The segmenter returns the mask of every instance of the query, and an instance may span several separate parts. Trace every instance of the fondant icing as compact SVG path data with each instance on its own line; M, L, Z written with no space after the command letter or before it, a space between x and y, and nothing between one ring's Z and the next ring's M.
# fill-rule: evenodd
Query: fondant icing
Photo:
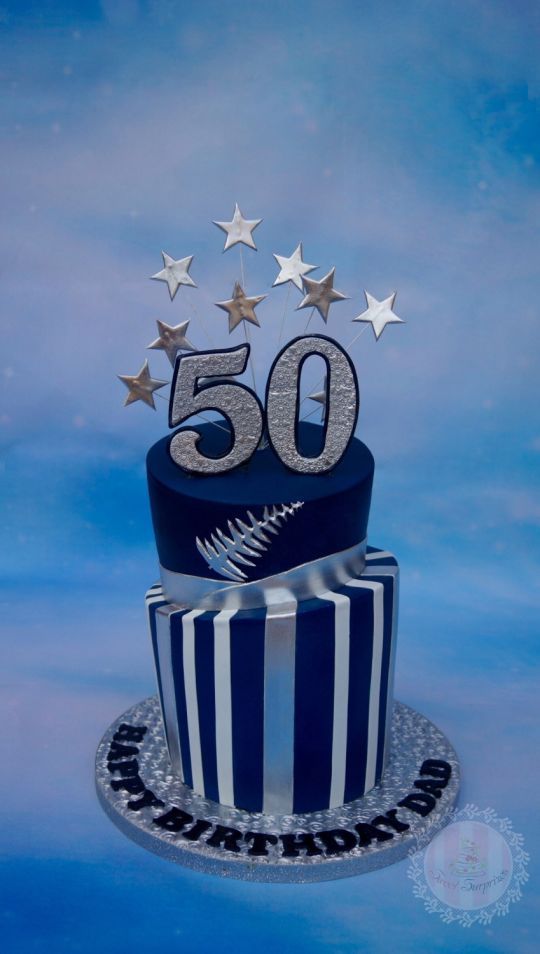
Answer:
M391 554L368 547L365 569L332 591L322 589L316 597L297 602L285 588L280 603L256 608L209 611L169 604L159 583L148 591L147 603L162 711L172 767L194 791L220 803L256 812L284 814L325 810L360 797L378 782L384 769L391 712L399 566Z
M301 476L287 471L269 446L257 451L248 466L222 475L194 477L176 465L169 455L170 437L165 437L152 446L147 457L148 485L153 524L160 563L166 570L218 580L220 575L211 569L196 544L197 539L210 539L220 530L228 532L229 522L248 521L247 512L262 520L265 507L302 502L294 517L283 522L278 533L271 535L271 543L249 570L248 579L264 578L355 546L366 538L374 468L373 457L367 447L356 438L352 440L345 456L330 474ZM200 427L201 441L205 453L219 456L227 445L228 435L222 430L205 423ZM299 441L304 453L316 455L320 449L322 427L302 421L299 427Z

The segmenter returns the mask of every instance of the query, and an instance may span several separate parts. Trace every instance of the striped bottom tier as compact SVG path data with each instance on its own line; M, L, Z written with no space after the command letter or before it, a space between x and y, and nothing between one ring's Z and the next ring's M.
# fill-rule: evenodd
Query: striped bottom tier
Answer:
M191 788L208 799L254 812L281 814L310 812L337 807L366 793L379 781L384 767L391 716L398 591L398 564L390 553L368 548L365 571L337 588L298 603L286 589L278 606L220 611L186 610L167 602L159 583L148 591L146 598L164 724L172 767Z

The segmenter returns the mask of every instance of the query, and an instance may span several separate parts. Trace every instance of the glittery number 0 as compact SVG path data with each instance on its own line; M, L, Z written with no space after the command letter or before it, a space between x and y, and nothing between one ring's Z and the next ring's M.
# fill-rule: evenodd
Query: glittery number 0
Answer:
M285 466L292 471L304 474L322 474L333 468L342 457L354 433L359 408L358 385L354 367L344 350L333 340L321 335L297 337L279 353L271 369L266 391L266 415L269 440L275 452ZM259 446L263 430L263 410L258 398L250 388L238 382L200 384L199 380L244 373L249 355L249 346L245 344L238 347L221 351L186 354L177 359L171 394L169 421L170 427L176 427L193 415L209 410L216 410L228 419L233 431L233 442L229 451L220 457L207 457L197 449L201 436L197 430L186 429L174 435L171 441L170 452L172 459L186 471L199 474L225 473L247 462ZM302 365L313 354L322 357L327 367L327 397L322 449L317 456L304 457L297 447L297 435L300 399L299 394Z
M345 351L334 340L322 335L297 337L279 353L272 367L267 386L266 401L267 424L269 439L274 450L284 465L292 471L304 474L322 474L334 468L344 454L353 435L358 415L359 405L358 383L354 367ZM302 367L305 361L314 354L324 359L326 366L326 407L324 425L324 443L320 453L312 458L301 455L297 445L297 434L300 405L300 382Z

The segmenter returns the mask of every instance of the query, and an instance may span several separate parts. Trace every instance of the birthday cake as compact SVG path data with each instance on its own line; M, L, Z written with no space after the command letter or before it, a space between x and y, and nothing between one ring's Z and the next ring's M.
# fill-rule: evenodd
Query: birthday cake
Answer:
M247 297L242 284L236 280L232 299L216 304L229 315L229 332L245 324L246 342L236 347L200 352L186 339L188 321L174 327L158 321L159 338L149 346L166 352L174 368L169 415L173 435L157 440L146 457L149 495L161 580L149 589L146 600L163 723L172 772L199 796L249 812L285 815L325 811L362 797L381 780L388 756L393 699L393 668L397 628L398 564L390 552L366 545L374 465L370 451L354 434L358 413L358 381L349 353L327 335L305 333L289 341L278 354L269 375L264 401L239 378L251 361L247 324L259 325L254 309L266 296ZM303 263L301 244L289 258L275 255L281 270L274 284L294 283L305 295L297 308L312 307L327 322L330 305L346 297L334 289L334 268L319 282L304 276L315 267ZM321 424L301 420L301 381L305 364L312 355L323 359L326 369L323 391L308 396L322 408ZM151 378L146 361L138 376L121 376L129 391L126 404L140 399L154 408L153 392L167 383ZM368 309L355 320L371 323L377 339L387 323L400 321L392 310L394 296L381 302L366 294ZM226 248L239 243L255 248L252 233L260 220L245 221L237 206L231 223L215 223L227 233ZM153 277L167 282L172 300L181 284L194 284L188 273L191 257L176 261L164 253L164 270Z
M217 802L250 810L285 814L321 810L356 799L377 784L384 767L390 721L397 604L397 562L389 553L365 548L374 463L369 450L356 438L331 475L294 475L286 471L269 447L257 452L247 471L195 480L175 466L168 451L169 439L162 439L150 451L147 462L150 500L161 569L161 583L148 591L147 603L162 709L172 767L195 791ZM304 423L298 440L311 448L320 440L320 426ZM216 453L220 435L205 424L207 448ZM219 577L208 562L217 563L220 543L225 576Z

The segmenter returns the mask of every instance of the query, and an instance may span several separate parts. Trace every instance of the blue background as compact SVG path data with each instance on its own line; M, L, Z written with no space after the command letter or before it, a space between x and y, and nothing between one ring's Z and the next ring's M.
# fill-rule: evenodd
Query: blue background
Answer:
M269 950L530 952L538 944L538 698L537 585L539 565L538 274L538 6L525 0L393 2L178 2L174 0L107 0L101 3L7 3L0 8L3 196L1 251L2 620L5 633L2 734L2 948L19 952L218 951ZM140 403L123 410L124 388L114 375L136 373L148 353L154 376L171 376L165 355L146 351L158 317L172 324L192 317L189 335L200 349L207 346L202 323L216 344L239 344L213 302L229 297L240 266L236 248L222 256L223 235L210 222L230 219L237 200L247 218L264 218L255 235L260 252L244 251L247 293L266 294L276 274L272 252L289 256L300 239L317 279L336 264L336 287L352 297L311 326L350 342L366 288L379 299L397 289L396 312L408 323L389 326L377 343L369 329L351 350L360 376L362 403L358 430L378 462L369 540L398 554L403 571L396 695L438 723L459 750L464 778L460 802L492 807L522 832L533 859L523 900L489 927L445 925L413 896L406 862L357 879L310 886L261 886L223 881L182 870L143 851L120 834L100 811L93 789L93 754L102 732L124 709L155 690L142 599L157 570L145 488L144 451L167 431L164 400L155 414ZM258 307L261 329L253 329L259 389L274 352L287 293L282 286ZM182 288L171 305L165 286L146 279L161 267L160 249L178 258L191 254L197 290ZM288 310L287 335L302 333L306 314Z

